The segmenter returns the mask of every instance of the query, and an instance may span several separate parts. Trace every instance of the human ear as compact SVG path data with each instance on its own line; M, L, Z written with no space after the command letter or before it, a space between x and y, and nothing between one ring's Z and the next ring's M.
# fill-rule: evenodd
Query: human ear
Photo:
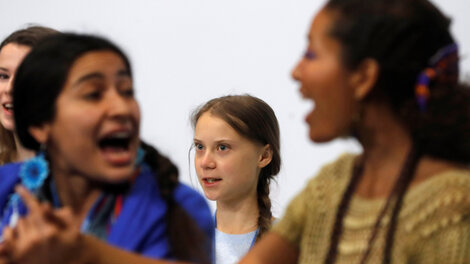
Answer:
M376 84L379 72L379 65L375 59L369 58L362 61L354 72L351 78L351 84L354 89L354 98L359 101L363 100L369 94Z
M269 144L265 144L267 145L263 146L261 154L258 162L258 166L259 168L263 168L267 166L270 163L272 159L273 153L271 146Z
M50 130L50 126L47 124L42 124L44 125L36 126L32 126L28 128L28 130L32 137L40 144L45 144L47 141L49 137Z

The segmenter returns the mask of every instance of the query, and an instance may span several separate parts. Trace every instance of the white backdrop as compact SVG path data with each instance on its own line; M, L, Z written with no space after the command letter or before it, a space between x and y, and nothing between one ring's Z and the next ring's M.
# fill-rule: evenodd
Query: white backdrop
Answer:
M241 0L235 1L213 0L61 0L1 0L1 15L0 38L2 39L14 30L24 27L29 23L35 23L65 31L101 34L113 40L127 52L133 65L135 84L143 115L142 128L142 137L156 146L179 166L181 180L198 188L195 173L188 161L188 155L192 140L192 130L189 120L190 113L200 104L214 97L230 94L250 93L263 99L274 108L280 123L283 167L272 189L273 208L275 216L280 216L290 200L319 169L325 163L334 159L343 151L358 151L359 147L355 142L340 140L328 144L318 145L308 141L304 117L311 104L300 99L297 84L290 79L290 71L305 49L307 32L311 19L324 2L319 0ZM470 51L469 17L470 0L434 0L449 15L453 17L452 29L461 47L461 53L468 58ZM466 79L470 80L470 60L465 58L462 66Z

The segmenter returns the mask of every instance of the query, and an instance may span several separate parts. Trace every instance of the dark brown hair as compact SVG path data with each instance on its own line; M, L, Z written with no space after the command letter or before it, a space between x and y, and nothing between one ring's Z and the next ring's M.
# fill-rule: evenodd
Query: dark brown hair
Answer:
M0 51L8 44L12 43L26 46L30 47L34 47L40 40L46 36L53 34L60 33L53 29L45 27L39 26L32 26L27 28L18 30L12 33L5 39L4 39L0 45ZM17 154L17 150L14 137L14 133L6 129L0 125L0 144L1 148L0 155L0 165L6 163L13 162Z
M100 37L67 33L47 37L28 54L18 69L13 90L13 102L16 108L14 116L16 125L16 131L21 142L25 147L35 151L39 150L40 145L30 133L28 128L40 125L53 120L56 114L56 101L62 90L70 69L75 61L85 53L95 51L111 51L118 55L123 61L131 77L132 75L131 65L127 57L121 49L111 42ZM160 192L168 207L166 217L167 229L171 253L177 260L192 261L199 263L210 263L210 238L205 237L203 233L184 209L174 201L173 194L174 189L178 182L178 171L175 165L168 159L151 146L142 142L141 145L146 153L144 160L151 168L158 183Z
M270 189L270 182L279 172L281 164L280 149L280 134L278 122L274 112L270 106L261 99L248 95L234 95L230 96L225 96L217 98L211 100L195 111L192 117L192 124L194 128L201 115L207 112L220 118L226 122L238 133L245 138L264 145L269 144L272 150L273 154L271 162L261 170L258 181L257 188L257 196L259 212L258 224L259 230L257 241L271 226L272 221L271 202L269 197Z
M457 69L449 79L438 76L430 81L429 86L430 95L426 103L426 111L421 110L416 99L415 88L419 74L429 67L431 58L441 49L455 43L449 31L450 20L428 0L329 0L324 8L333 15L334 21L329 34L341 43L341 58L346 68L355 69L366 59L373 59L379 64L379 74L375 87L365 100L379 100L389 105L412 137L414 151L409 155L396 184L396 188L388 198L396 197L387 233L383 263L390 263L398 215L408 186L412 179L419 156L426 155L439 159L465 164L470 163L470 90L467 84L458 84L458 58L452 62ZM330 249L324 263L334 263L342 227L342 221L347 210L349 201L360 178L357 174L352 180L344 193L338 209L330 241Z

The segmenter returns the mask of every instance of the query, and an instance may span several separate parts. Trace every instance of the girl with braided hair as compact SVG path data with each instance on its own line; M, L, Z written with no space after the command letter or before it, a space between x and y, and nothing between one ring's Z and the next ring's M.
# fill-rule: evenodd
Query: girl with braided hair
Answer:
M23 146L38 153L35 158L19 163L8 164L0 167L0 174L3 180L0 186L0 211L1 223L0 263L46 263L50 264L75 263L164 263L163 259L211 263L213 229L212 218L207 204L203 197L189 187L178 182L178 169L154 148L142 142L139 137L140 117L139 105L134 95L130 63L126 56L116 45L100 37L65 33L48 37L42 41L27 55L16 74L13 91L16 131ZM19 182L23 187L14 188Z
M308 46L304 56L292 72L293 78L300 83L300 92L304 98L314 101L315 107L306 117L310 139L315 142L328 142L339 137L350 136L356 138L364 148L361 154L345 154L336 161L324 167L319 173L291 203L279 223L255 246L241 263L445 263L449 264L470 263L470 130L470 89L467 85L459 83L458 48L449 31L450 21L429 0L329 0L314 19L308 35Z
M270 227L273 219L269 194L270 182L280 170L280 140L278 123L274 112L269 105L260 99L249 95L235 95L216 98L209 101L194 112L192 119L194 131L195 165L199 181L207 198L216 202L217 206L215 215L216 233L215 244L216 264L236 263Z

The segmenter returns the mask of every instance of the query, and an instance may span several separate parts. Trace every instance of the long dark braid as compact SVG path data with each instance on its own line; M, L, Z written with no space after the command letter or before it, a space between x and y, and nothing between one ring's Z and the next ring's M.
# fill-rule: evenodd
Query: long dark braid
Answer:
M211 263L208 254L210 251L210 240L197 225L184 209L174 201L173 192L178 183L178 169L169 159L162 155L154 148L142 141L141 146L145 151L144 161L151 167L157 180L160 192L168 207L166 216L167 222L167 229L170 245L172 255L179 260L196 262L197 263Z
M396 193L397 200L396 200L390 220L389 227L387 232L385 248L384 253L383 263L387 264L391 263L393 245L395 232L398 220L398 216L402 206L404 197L407 190L414 177L417 165L421 157L421 154L418 149L414 148L408 157L402 172L402 175L397 183L398 187Z
M342 233L343 224L342 223L349 206L349 202L363 173L363 162L362 160L355 164L353 171L352 177L344 193L340 203L337 211L333 229L330 240L330 244L328 253L325 259L325 264L331 264L335 263L337 255L337 251L339 243L339 239ZM361 158L364 159L364 157Z
M398 215L402 205L403 199L407 189L413 178L416 167L421 155L413 146L406 159L399 176L392 190L387 199L383 209L381 211L371 232L367 248L361 260L360 264L365 264L370 253L374 242L379 230L381 221L388 209L393 198L396 197L396 201L392 213L387 233L383 259L383 263L387 264L391 263L391 254L393 246L395 232L398 219ZM331 236L329 252L325 260L325 264L330 264L335 263L337 255L337 251L343 227L343 220L348 209L351 198L363 174L364 158L362 161L355 165L352 177L344 193L337 212L333 231Z

